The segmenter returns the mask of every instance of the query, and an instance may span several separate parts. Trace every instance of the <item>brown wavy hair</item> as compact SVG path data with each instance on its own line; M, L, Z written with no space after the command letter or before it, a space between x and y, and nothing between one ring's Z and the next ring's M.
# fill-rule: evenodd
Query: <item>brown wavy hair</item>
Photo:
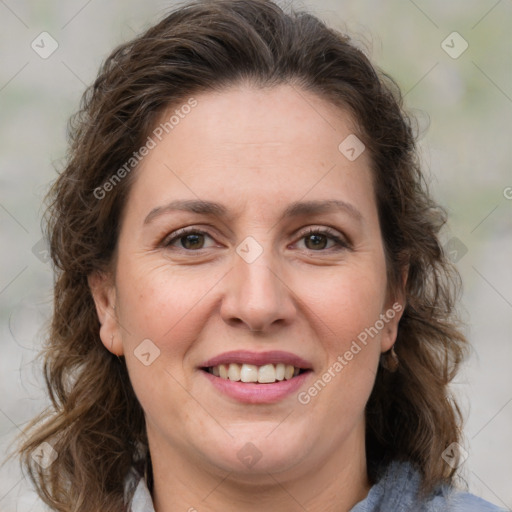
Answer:
M446 221L446 212L431 198L417 155L414 119L405 112L400 91L394 80L373 65L350 37L333 29L308 12L285 11L269 0L219 0L194 2L180 6L140 36L116 48L104 62L94 83L84 93L80 108L70 121L70 142L66 166L49 190L44 224L55 272L54 312L43 352L43 369L52 406L29 424L18 454L43 501L56 511L123 511L123 479L136 460L150 461L143 412L131 386L125 361L106 350L99 337L99 323L87 278L95 271L112 271L122 212L136 168L99 200L97 190L141 147L165 110L196 93L219 90L244 81L262 88L284 83L313 93L353 114L359 135L371 157L377 205L387 261L389 290L397 290L406 272L405 307L395 346L400 363L398 371L393 374L380 367L366 410L368 473L372 483L378 478L378 468L392 460L410 460L422 473L424 493L440 483L451 483L455 472L440 457L447 446L460 439L461 414L447 387L465 354L467 343L459 327L454 310L460 289L460 277L441 247L438 234ZM45 441L59 453L57 459L45 470L30 455Z

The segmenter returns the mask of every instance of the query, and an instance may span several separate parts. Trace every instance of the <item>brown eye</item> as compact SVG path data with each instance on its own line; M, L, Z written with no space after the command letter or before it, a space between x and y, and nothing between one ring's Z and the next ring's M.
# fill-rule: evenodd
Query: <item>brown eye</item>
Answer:
M319 249L325 249L327 244L328 240L326 236L322 234L311 234L304 237L306 241L305 244L307 248L312 250ZM307 244L309 240L310 244Z
M181 243L183 248L188 249L201 249L204 242L204 235L197 233L199 234L188 234L184 236L179 239Z
M196 229L182 229L170 235L162 244L166 248L173 248L187 250L191 251L205 249L205 237L211 238L207 233Z
M336 233L328 229L313 228L302 234L300 240L304 240L304 245L307 250L318 252L332 252L329 250L337 250L350 249L351 245ZM329 246L329 241L332 244Z

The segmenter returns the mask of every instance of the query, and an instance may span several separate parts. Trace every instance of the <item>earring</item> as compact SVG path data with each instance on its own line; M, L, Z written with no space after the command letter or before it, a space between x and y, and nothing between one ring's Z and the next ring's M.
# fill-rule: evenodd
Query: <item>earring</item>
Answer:
M391 373L393 373L397 371L399 364L399 360L397 355L394 349L394 344L390 350L382 354L380 358L380 363L382 367Z

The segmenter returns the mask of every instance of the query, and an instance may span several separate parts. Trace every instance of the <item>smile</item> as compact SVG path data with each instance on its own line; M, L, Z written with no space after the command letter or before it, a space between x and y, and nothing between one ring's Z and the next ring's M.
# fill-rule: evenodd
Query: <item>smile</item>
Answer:
M242 364L232 363L230 364L221 364L216 366L205 368L209 373L222 379L234 381L238 382L267 384L285 380L289 380L297 376L301 373L302 369L289 364L282 363L272 364L266 364L261 366L257 366L253 364L244 363Z
M198 368L214 388L223 395L240 402L252 404L275 403L295 394L304 383L313 373L313 367L310 362L293 353L281 351L257 352L238 350L224 353L203 362Z

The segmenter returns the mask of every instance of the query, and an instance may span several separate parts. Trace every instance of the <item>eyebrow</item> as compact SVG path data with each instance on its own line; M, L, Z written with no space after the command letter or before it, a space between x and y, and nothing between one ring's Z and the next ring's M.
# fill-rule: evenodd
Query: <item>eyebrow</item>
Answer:
M363 216L357 208L351 204L340 200L315 200L313 201L299 201L291 203L284 211L281 216L280 221L286 219L299 216L310 216L334 212L338 210L344 211L355 220L359 222L363 221ZM166 205L157 207L150 211L144 220L144 224L148 224L156 218L168 213L175 211L182 211L222 218L228 217L228 211L224 205L215 202L199 200L175 200Z

